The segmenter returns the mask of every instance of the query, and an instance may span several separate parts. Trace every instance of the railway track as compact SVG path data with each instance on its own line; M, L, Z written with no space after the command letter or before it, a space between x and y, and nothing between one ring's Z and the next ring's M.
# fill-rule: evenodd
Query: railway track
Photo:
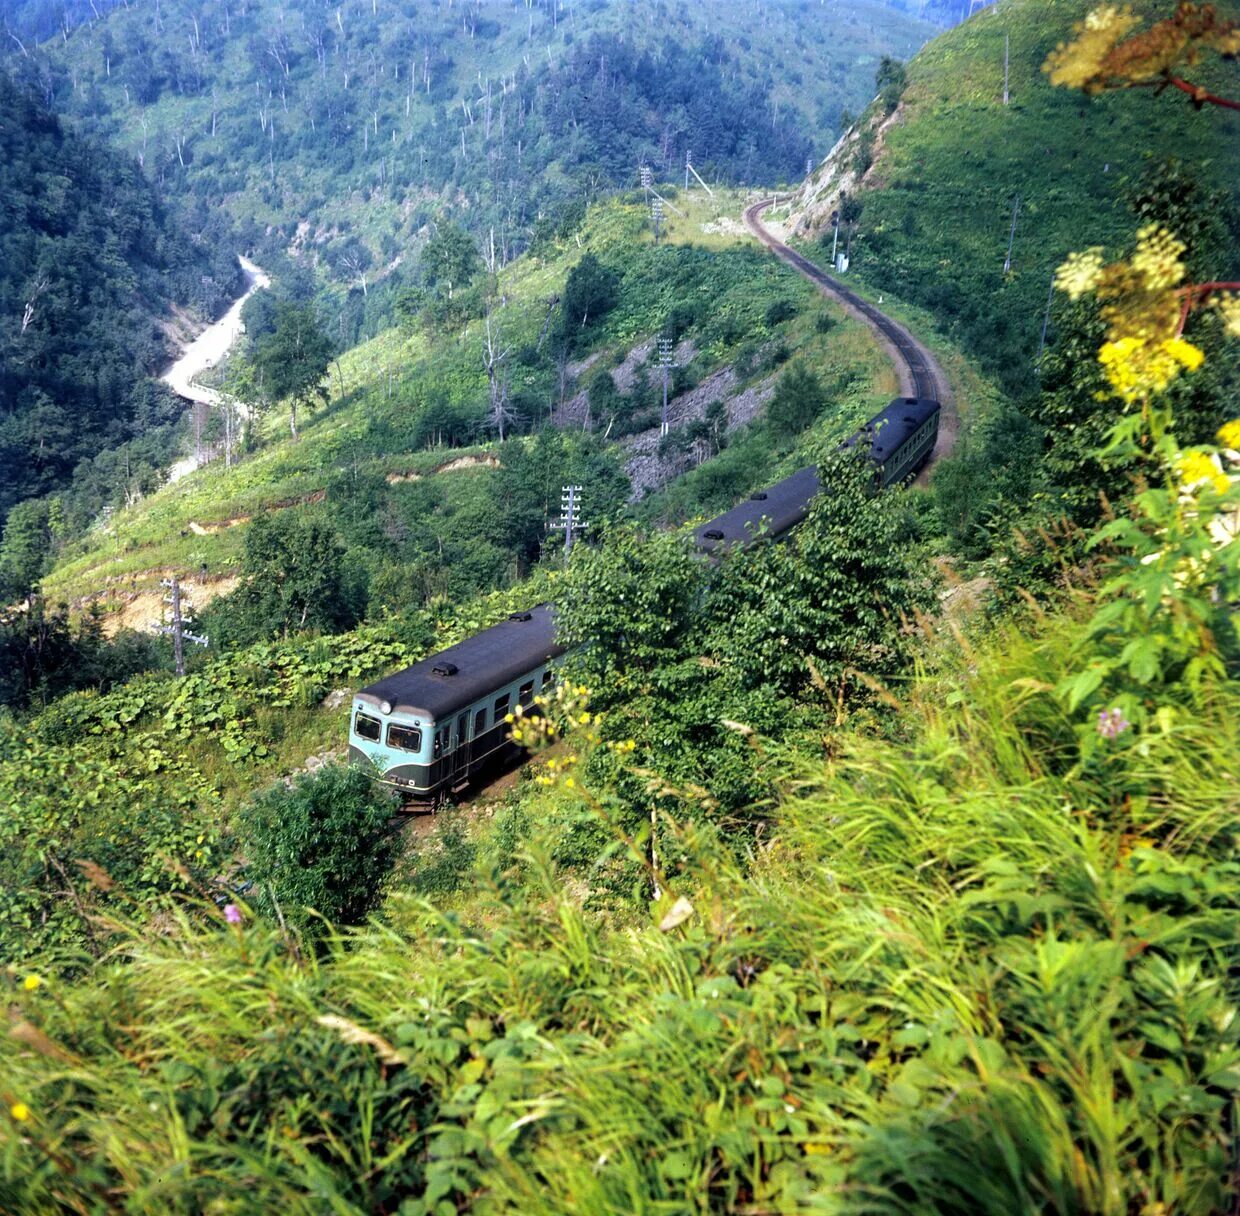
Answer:
M958 430L958 417L950 382L937 361L904 327L803 256L776 238L762 223L762 213L773 204L774 199L763 199L745 209L743 219L750 232L778 258L811 282L824 294L838 300L846 310L873 330L892 358L903 395L938 399L942 408L938 441L927 465L927 469L954 449Z

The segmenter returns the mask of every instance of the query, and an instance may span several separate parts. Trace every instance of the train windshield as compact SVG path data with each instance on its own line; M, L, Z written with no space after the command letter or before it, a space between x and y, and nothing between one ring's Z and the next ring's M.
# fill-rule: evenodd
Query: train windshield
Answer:
M420 751L422 746L422 730L414 728L392 725L388 727L387 738L388 747L415 752Z
M378 719L359 711L355 716L354 727L355 734L360 738L372 741L378 741L381 733L381 723Z

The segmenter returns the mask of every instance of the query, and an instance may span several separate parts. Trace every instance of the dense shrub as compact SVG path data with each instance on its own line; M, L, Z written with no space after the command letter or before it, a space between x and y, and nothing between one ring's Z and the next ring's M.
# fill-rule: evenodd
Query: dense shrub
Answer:
M364 611L364 593L360 593L343 560L343 549L337 531L322 518L305 511L284 511L260 517L250 525L245 539L242 582L235 591L215 602L203 616L219 645L234 646L305 630L336 631L357 621Z
M312 910L334 923L356 924L377 904L396 848L388 827L396 802L360 767L333 764L297 778L291 785L277 783L242 809L239 819L239 842L247 863L247 876L253 883L253 903L264 911L305 924Z
M823 384L817 375L804 364L798 364L788 368L781 377L767 408L767 419L777 438L784 440L795 438L811 424L825 405Z

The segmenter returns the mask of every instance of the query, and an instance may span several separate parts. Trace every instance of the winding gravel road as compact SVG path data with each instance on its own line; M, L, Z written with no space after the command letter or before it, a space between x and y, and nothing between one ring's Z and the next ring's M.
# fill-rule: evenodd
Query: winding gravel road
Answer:
M950 381L933 355L904 327L774 236L762 223L762 213L773 204L774 199L764 199L744 209L744 222L752 234L781 260L809 280L824 294L839 302L848 313L872 329L894 364L902 394L937 399L942 407L937 443L926 468L951 453L956 443L959 427L958 413ZM918 481L926 476L924 470Z
M187 346L180 357L161 375L161 380L181 397L192 402L214 405L221 400L218 391L195 383L195 378L221 361L244 331L241 314L245 304L255 292L270 285L270 279L262 269L244 256L238 257L247 287L219 320L210 325Z
M196 383L195 378L221 361L244 332L241 314L245 304L256 291L270 286L271 280L263 270L244 256L238 257L244 275L246 288L220 319L208 327L186 347L181 356L160 377L177 395L190 402L212 406L220 405L224 399L220 391ZM201 465L200 454L192 454L174 463L168 470L167 479L169 483L178 481Z

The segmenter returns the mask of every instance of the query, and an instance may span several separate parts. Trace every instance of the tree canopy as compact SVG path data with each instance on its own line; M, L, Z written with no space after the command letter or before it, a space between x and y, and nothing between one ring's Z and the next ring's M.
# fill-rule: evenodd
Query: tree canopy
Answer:
M213 315L236 289L239 273L223 212L211 217L193 241L135 162L71 130L39 99L0 70L0 519L15 502L63 487L76 464L136 435L152 423L145 408L150 395L147 379L168 357L170 347L157 322L173 301Z
M272 399L288 399L290 406L290 423L293 436L297 437L296 412L298 405L305 405L317 398L326 403L328 394L324 383L333 353L332 343L320 326L312 306L283 302L277 305L273 330L257 342L253 360L263 378L265 390Z

